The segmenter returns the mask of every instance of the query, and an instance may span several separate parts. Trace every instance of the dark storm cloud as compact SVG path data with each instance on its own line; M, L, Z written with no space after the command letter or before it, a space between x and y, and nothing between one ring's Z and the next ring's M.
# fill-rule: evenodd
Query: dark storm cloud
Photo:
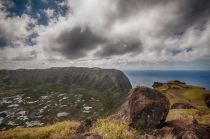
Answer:
M100 57L107 57L115 55L122 55L128 53L135 54L133 55L140 53L141 49L141 42L136 40L137 41L126 42L122 40L121 41L117 43L113 43L107 42L109 43L104 45L106 46L103 46L102 50L99 51L95 53L95 56Z
M174 21L173 22L169 22L162 31L157 33L157 36L162 35L160 34L167 36L165 37L176 35L182 33L182 34L190 27L194 25L198 29L203 29L209 19L210 11L210 1L208 0L189 0L185 1L179 1L178 8L179 6L178 10L173 13L178 16L180 15L180 18L178 19L174 19Z
M97 46L105 41L103 38L97 36L91 31L89 27L87 27L84 29L83 30L80 26L76 26L78 27L74 27L71 31L68 31L64 32L54 41L58 44L59 48L54 48L51 50L59 52L67 58L70 59L75 59L83 57L85 57L89 51L95 49Z
M99 57L107 57L117 55L122 55L127 53L134 54L138 54L141 50L141 42L137 39L129 38L129 40L127 37L125 41L124 38L118 38L118 39L117 43L112 40L107 39L103 38L98 35L93 33L90 29L91 28L87 27L83 29L79 26L78 26L69 31L63 32L59 37L54 40L58 45L60 47L52 48L52 51L58 52L62 55L71 60L76 59L87 56L87 54L91 51L95 49L100 45L102 49L98 51L94 54L94 56Z
M130 18L135 18L134 16L138 15L138 13L143 13L147 14L150 11L154 10L155 7L160 7L165 8L170 5L172 9L174 5L175 6L177 7L176 11L172 11L175 12L172 14L177 15L178 18L176 20L175 18L173 22L168 22L165 26L161 31L155 33L157 38L158 37L167 37L171 35L175 35L178 33L183 32L191 26L195 24L197 25L197 27L202 29L206 22L209 18L210 12L210 0L178 0L174 1L166 0L156 0L158 1L150 0L118 0L114 2L116 5L116 9L115 13L111 13L107 14L108 20L106 21L108 21L107 25L111 26L115 21L119 21L124 22ZM166 17L166 22L167 20L168 13L164 13L166 14L160 16Z

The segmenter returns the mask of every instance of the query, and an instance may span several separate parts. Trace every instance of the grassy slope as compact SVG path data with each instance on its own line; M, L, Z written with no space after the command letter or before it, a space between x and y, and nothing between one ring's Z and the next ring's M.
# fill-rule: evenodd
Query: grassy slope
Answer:
M12 130L4 131L0 132L0 139L2 138L6 138L25 139L29 139L27 138L34 139L39 139L52 138L56 139L61 138L68 138L74 134L79 125L79 122L73 121L63 121L65 122L60 122L53 125L44 126L44 127L24 128L17 128ZM112 121L105 119L101 119L96 122L96 123L90 130L90 132L98 133L98 134L102 135L104 139L118 139L120 138L129 139L129 137L126 137L128 132L127 127L125 124L121 123L118 121Z
M171 109L166 120L169 121L175 119L180 116L191 115L195 117L200 124L205 124L210 125L210 110L206 105L204 102L204 95L210 93L210 92L201 87L188 85L182 83L178 83L173 81L169 81L168 83L167 83L162 84L164 85L154 89L156 89L162 91L165 96L169 99L171 105L172 105L177 102L182 102L191 104L195 106L197 108L195 109Z
M0 139L3 138L7 138L24 139L29 139L27 138L34 139L38 139L43 138L41 139L48 138L56 138L54 139L61 138L67 138L75 132L79 125L79 123L75 121L63 121L65 122L60 122L53 125L48 125L43 127L27 128L17 128L12 130L4 131L0 132Z

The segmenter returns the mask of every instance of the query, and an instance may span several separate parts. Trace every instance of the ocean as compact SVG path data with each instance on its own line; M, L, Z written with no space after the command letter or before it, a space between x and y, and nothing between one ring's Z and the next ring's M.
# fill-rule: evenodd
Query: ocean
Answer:
M181 71L173 71L155 70L124 70L125 75L128 77L132 85L132 87L136 87L137 85L151 87L155 81L158 82L165 82L173 80L178 80L182 82L184 82L189 85L200 86L205 88L208 90L210 90L210 71L205 71L191 70L185 71L187 70Z

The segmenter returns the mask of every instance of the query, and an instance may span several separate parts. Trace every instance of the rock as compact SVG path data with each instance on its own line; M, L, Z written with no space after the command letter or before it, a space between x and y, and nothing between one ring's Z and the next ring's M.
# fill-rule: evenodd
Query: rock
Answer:
M0 118L1 117L5 118L7 115L5 112L3 112L0 114Z
M163 85L163 83L158 82L154 82L152 86L153 88L157 88Z
M187 126L191 124L198 124L197 120L192 116L190 115L186 116L182 116L176 117L177 118L171 121L165 122L164 125L165 126L174 128L174 131L177 136L180 132L187 130Z
M164 127L161 129L156 129L150 132L149 135L152 138L168 138L185 139L210 139L210 126L206 125L199 124L193 116L179 116L181 117L177 117L177 119L164 123Z
M110 116L109 119L112 120L116 120L125 121L126 122L128 118L128 108L126 108L124 109L119 112L115 114Z
M86 138L84 139L102 139L104 138L100 135L95 133L87 133L82 135Z
M84 134L79 135L81 134L74 135L73 137L69 138L71 139L102 139L104 138L100 135L95 133L86 133Z
M206 94L205 97L205 103L209 109L210 107L210 94Z
M194 109L197 108L187 103L174 103L171 107L171 109Z
M86 120L82 121L80 125L76 131L77 134L83 133L87 131L89 131L90 127L92 127L93 123L95 123L97 120L96 116L92 116L94 117L87 118Z
M182 139L200 139L193 133L195 132L189 131L185 132L185 133L182 137Z
M170 107L170 103L168 99L160 92L150 88L146 87L137 87L139 88L135 88L129 99L128 105L129 115L128 113L129 122L129 126L132 127L137 128L142 127L151 129L158 128L162 127L163 123L164 123Z
M153 137L154 138L160 138L161 137L162 138L168 136L170 134L174 135L173 134L174 132L174 128L165 126L166 127L164 127L160 129L156 129L150 132L149 135Z
M186 131L182 133L182 139L210 139L210 126L206 125L196 124L192 124L187 126L187 130Z
M77 135L73 135L75 136L70 137L70 139L85 139L85 137L79 134Z
M136 138L139 139L151 139L153 137L147 134L144 135L140 135Z

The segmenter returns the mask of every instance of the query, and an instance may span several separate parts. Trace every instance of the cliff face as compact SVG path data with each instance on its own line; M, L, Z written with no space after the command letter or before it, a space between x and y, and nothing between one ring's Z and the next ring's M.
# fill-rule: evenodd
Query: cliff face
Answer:
M10 86L25 87L33 85L48 85L46 84L53 85L70 85L74 84L93 88L102 92L110 92L114 91L118 89L128 89L132 88L130 82L123 72L119 70L111 69L89 68L65 67L67 68L58 68L42 69L26 70L22 69L16 70L0 70L0 87Z

